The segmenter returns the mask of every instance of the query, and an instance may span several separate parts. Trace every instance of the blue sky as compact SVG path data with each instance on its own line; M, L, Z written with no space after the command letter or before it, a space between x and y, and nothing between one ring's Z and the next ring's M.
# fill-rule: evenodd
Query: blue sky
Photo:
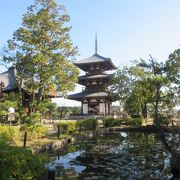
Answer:
M57 0L57 3L64 4L71 18L70 25L72 26L71 37L74 44L78 46L80 55L76 58L79 60L91 56L94 52L94 43L95 33L97 30L98 36L98 52L99 54L112 59L116 66L128 65L131 60L142 58L148 59L150 54L161 61L166 60L169 54L179 47L180 43L180 0L61 0ZM7 40L12 37L13 32L20 26L22 15L26 12L27 6L33 3L33 0L9 0L3 1L0 1L0 49L5 45Z

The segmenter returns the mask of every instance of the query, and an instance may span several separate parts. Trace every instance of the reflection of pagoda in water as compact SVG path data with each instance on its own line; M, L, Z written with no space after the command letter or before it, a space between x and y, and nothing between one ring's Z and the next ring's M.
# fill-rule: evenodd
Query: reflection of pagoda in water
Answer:
M82 113L85 114L92 114L101 115L110 114L111 112L111 107L112 101L108 92L107 88L109 81L112 76L112 74L106 74L105 71L111 70L115 70L116 68L114 64L112 62L110 58L106 58L101 56L97 54L97 39L96 37L95 46L95 53L93 56L83 60L78 61L74 63L77 67L86 72L86 75L80 76L79 77L78 83L84 86L85 86L85 90L79 93L70 95L68 98L70 99L77 100L82 102Z

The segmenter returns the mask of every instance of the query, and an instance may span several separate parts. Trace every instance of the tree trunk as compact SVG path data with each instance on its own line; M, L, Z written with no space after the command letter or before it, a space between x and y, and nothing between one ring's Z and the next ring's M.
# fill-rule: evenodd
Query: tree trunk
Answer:
M22 87L21 89L22 85L22 80L19 80L19 86L18 84L19 87L18 88L20 101L20 103L23 107L23 98Z
M141 105L141 107L143 118L147 118L147 104L145 103Z
M41 103L42 101L43 92L43 88L41 88L43 87L39 88L38 93L36 99L37 104Z
M34 103L35 97L35 93L34 92L30 95L29 102L29 106L28 104L29 110L29 114L32 114L30 113L35 112L35 110L34 106L32 106L33 101Z
M157 126L160 126L160 121L159 116L158 112L159 114L159 108L160 94L160 87L158 83L156 86L156 99L155 104L155 108L154 112L155 110L154 119Z

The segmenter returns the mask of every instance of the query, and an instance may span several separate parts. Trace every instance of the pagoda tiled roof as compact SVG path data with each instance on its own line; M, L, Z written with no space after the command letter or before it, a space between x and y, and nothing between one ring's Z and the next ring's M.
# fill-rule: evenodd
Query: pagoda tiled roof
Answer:
M82 92L74 94L68 96L68 99L76 100L80 100L83 98L100 97L106 97L110 95L106 92L95 92L95 93L83 91Z
M100 78L105 78L110 77L113 75L111 74L99 74L95 75L87 75L79 76L79 80L91 79Z
M110 58L106 58L97 54L94 54L94 55L88 58L78 61L77 61L73 64L79 67L79 68L86 71L88 67L86 65L97 63L106 64L107 67L106 70L113 70L118 68L113 64L113 63Z
M107 61L110 61L111 59L110 58L106 58L97 54L94 54L94 55L90 57L76 62L75 64L79 64L94 63Z

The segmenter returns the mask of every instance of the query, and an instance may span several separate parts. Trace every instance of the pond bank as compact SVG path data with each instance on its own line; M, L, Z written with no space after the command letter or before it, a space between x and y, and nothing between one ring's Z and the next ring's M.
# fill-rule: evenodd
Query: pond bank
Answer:
M57 150L63 147L64 147L65 144L72 142L74 142L75 138L73 137L67 137L59 140L58 139L47 143L48 144L44 144L42 145L36 146L33 148L31 148L31 149L35 155L36 154L41 153L52 150Z
M50 151L54 150L52 151L54 151L58 150L64 147L66 144L73 143L78 140L83 141L84 139L88 139L93 137L99 135L105 131L100 130L96 130L98 131L88 132L85 134L76 134L66 137L60 139L56 139L52 140L51 141L46 143L46 144L36 146L30 149L36 154Z
M116 132L120 131L125 132L137 132L152 133L156 133L160 131L160 128L154 125L146 125L148 126L134 127L112 127L108 128L109 130L109 132ZM162 127L163 131L166 132L172 133L173 132L177 132L175 131L179 132L180 131L180 127Z
M42 153L51 150L56 150L64 147L65 144L71 143L76 141L77 140L81 140L88 139L94 137L103 135L104 133L123 132L133 132L152 133L157 133L161 130L156 126L152 125L147 125L149 126L133 127L114 127L104 128L98 129L94 131L83 132L83 134L72 134L71 136L65 137L61 139L55 139L50 142L46 144L36 146L31 150L35 153ZM172 131L172 127L163 127L163 131L166 132L172 133L173 132L178 132L180 131L180 127L173 127L173 129Z

